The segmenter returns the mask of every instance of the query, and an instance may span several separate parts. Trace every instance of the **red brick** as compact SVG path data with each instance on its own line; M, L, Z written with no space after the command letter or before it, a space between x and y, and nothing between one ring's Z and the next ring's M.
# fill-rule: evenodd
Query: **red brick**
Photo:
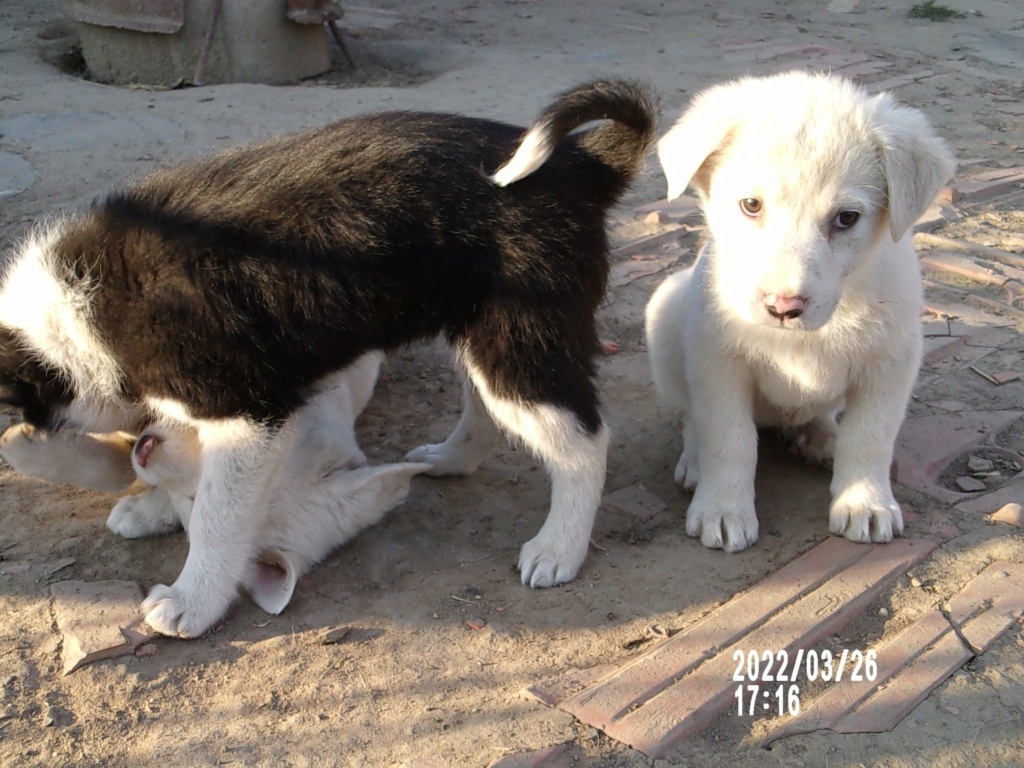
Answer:
M734 667L733 652L737 650L787 650L791 655L799 648L807 649L839 630L860 612L893 580L929 553L935 546L934 541L920 540L896 540L888 545L867 546L850 544L865 550L864 556L801 599L773 615L766 623L719 652L681 680L639 706L631 709L601 728L609 735L652 757L658 756L679 740L699 732L731 702L737 684L731 680ZM604 719L613 712L604 710Z
M920 257L920 262L925 271L932 270L956 275L989 285L1001 286L1009 279L1004 275L998 274L992 269L983 266L970 259L946 253L933 253Z
M630 658L622 661L614 662L584 669L574 670L551 679L529 686L523 690L522 694L550 707L558 707L562 701L592 685L630 663Z
M1006 504L1015 502L1020 503L1024 502L1024 479L1018 479L988 494L958 503L954 509L970 514L981 514L985 515L993 513Z
M897 468L897 481L934 495L936 490L932 482L950 462L990 433L998 433L1022 415L1019 411L1002 411L990 412L980 411L963 414L941 414L904 420L899 434L894 457Z
M612 250L611 255L613 260L620 260L633 255L653 253L657 252L665 245L675 243L688 232L677 224L673 224L666 231L630 242Z
M845 715L870 696L879 686L883 685L926 649L947 633L953 633L950 623L940 611L934 610L908 627L878 650L877 660L877 677L871 682L864 677L861 681L845 680L833 684L820 696L808 705L805 701L799 715L786 721L772 732L760 745L765 746L782 737L831 728Z
M970 202L982 202L1005 193L1017 190L1024 181L1024 167L1010 167L991 171L955 182L953 186L959 194L959 200Z
M919 656L899 675L897 683L880 689L852 713L842 718L833 726L833 730L840 733L878 733L891 730L936 687L974 655L963 645L955 633L949 631L937 643Z
M639 206L635 209L638 214L646 214L652 212L662 213L673 219L700 215L699 201L690 195L682 195L672 200L660 200Z
M977 654L984 653L1005 630L1024 613L1024 564L996 562L991 564L969 583L949 602L949 618L958 624L963 638ZM980 608L984 609L976 616L971 616Z
M713 655L716 649L730 645L769 617L817 587L843 568L866 554L867 548L836 537L829 537L824 542L673 637L632 660L605 679L564 698L558 705L584 721L603 730L615 719L625 715L631 707L642 704Z

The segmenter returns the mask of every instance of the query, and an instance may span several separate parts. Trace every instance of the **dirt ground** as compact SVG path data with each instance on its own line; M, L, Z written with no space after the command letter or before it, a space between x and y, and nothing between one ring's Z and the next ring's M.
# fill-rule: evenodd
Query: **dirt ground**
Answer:
M621 347L601 364L601 387L613 433L607 490L641 483L669 504L648 523L610 510L600 513L589 558L575 583L542 592L523 588L513 567L520 545L535 534L546 514L549 488L544 470L525 451L505 448L468 479L415 479L410 501L303 578L290 608L275 618L242 600L221 625L197 641L157 640L153 656L110 659L62 677L48 585L57 579L130 579L147 587L175 580L187 553L184 536L132 541L112 536L102 525L114 498L35 482L0 468L0 764L14 766L100 765L395 766L435 757L452 766L485 766L503 755L572 741L577 765L631 768L651 764L645 756L519 694L524 686L563 671L622 659L652 625L681 629L827 536L828 472L800 464L771 439L763 442L757 489L762 538L754 548L734 556L705 549L683 531L686 497L673 487L671 472L682 444L676 426L659 414L649 381L642 331L643 306L665 271L619 286L602 318L605 336ZM47 212L80 206L98 192L166 161L375 109L445 109L524 123L557 92L593 75L622 75L650 82L662 95L666 116L673 119L695 90L730 76L776 70L802 63L792 51L804 44L892 63L886 76L915 75L895 93L928 113L962 158L995 167L1024 163L1024 117L1000 107L1024 103L1024 12L1016 0L950 0L968 16L944 23L907 18L910 3L844 0L674 2L386 0L395 24L353 29L352 49L366 67L356 79L340 71L286 88L243 84L165 91L103 86L63 72L54 63L70 45L57 3L5 0L0 6L0 156L0 236L5 246ZM992 649L953 675L890 733L841 736L823 732L785 739L766 752L753 744L766 723L729 713L655 763L660 766L1007 766L1024 764L1024 632L1015 624ZM852 649L904 628L916 611L954 593L992 559L1024 560L1024 541L1017 529L989 525L980 517L950 517L940 502L898 486L897 496L916 517L907 535L922 535L940 518L957 533L914 572L929 593L901 578L839 640ZM360 426L361 443L373 462L397 460L408 448L442 439L458 417L459 388L445 351L426 345L394 355ZM1021 407L1022 382L995 388L968 371L923 371L911 415L930 414L941 401L996 410ZM1024 245L1024 212L1015 203L977 207L953 227L958 236L1020 253ZM652 162L612 222L617 243L655 232L637 218L635 207L664 196L664 180ZM1024 371L1014 327L1001 347L1003 369ZM316 634L337 625L353 628L343 644L319 645ZM482 631L466 627L472 616L488 622Z

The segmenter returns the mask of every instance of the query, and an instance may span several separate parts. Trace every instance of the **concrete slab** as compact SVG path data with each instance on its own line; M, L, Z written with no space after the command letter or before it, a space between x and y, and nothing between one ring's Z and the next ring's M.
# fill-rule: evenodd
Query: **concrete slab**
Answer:
M29 162L19 154L11 152L0 152L0 199L11 197L29 188L36 181L37 173Z
M116 116L98 112L48 112L19 114L0 121L0 132L4 144L35 152L45 152L145 145L153 142L179 144L185 140L185 132L177 122L151 115Z

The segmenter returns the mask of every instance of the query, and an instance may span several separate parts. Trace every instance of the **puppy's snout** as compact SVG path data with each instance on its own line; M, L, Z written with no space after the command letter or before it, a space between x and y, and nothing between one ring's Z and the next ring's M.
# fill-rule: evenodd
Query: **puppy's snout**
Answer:
M800 296L782 296L775 294L769 294L765 296L765 306L769 314L773 317L780 320L795 319L799 317L804 313L806 306L806 299Z
M143 434L137 441L134 450L136 461L140 467L145 468L152 453L160 442L162 442L160 438L150 434Z

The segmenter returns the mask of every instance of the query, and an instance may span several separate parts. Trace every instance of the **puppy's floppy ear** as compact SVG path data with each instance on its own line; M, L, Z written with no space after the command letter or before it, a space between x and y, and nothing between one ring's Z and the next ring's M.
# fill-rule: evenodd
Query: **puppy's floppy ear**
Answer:
M936 135L926 117L919 110L896 103L887 93L876 98L875 132L879 142L888 192L888 217L893 240L898 241L928 207L941 188L951 178L956 166L955 159L944 141Z
M251 564L245 586L255 604L268 613L277 615L289 604L298 579L308 566L308 561L295 553L272 548L268 548L261 551L256 561Z
M736 85L731 83L709 89L698 95L687 110L658 143L658 156L668 183L667 199L674 199L682 195L691 184L700 194L702 198L707 195L713 166L713 155L728 143L730 134L740 119L734 107Z

